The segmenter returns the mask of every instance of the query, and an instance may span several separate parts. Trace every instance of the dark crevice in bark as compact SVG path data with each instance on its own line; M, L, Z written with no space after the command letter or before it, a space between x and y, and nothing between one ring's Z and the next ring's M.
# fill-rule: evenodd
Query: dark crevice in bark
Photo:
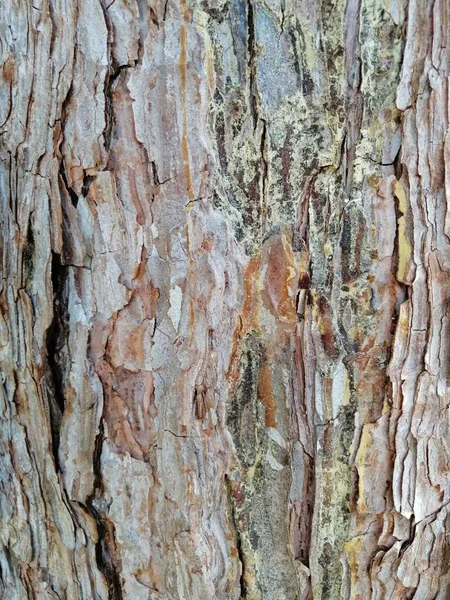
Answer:
M249 73L249 90L250 96L249 101L250 113L253 125L253 130L256 130L258 122L258 108L257 93L256 70L256 59L257 53L256 49L255 26L254 8L251 0L248 0L247 9L247 61Z
M233 496L230 479L225 474L225 482L228 499L228 504L230 512L232 526L234 530L236 548L240 565L241 565L241 571L239 585L240 592L239 597L240 600L245 600L247 596L246 594L245 577L245 563L246 565L245 556L242 547L241 533L238 525L236 511L235 502Z
M203 389L199 389L201 386L196 386L194 390L193 397L193 401L194 413L197 419L202 420L204 417L206 411L205 410L204 393Z
M113 3L112 1L105 7L103 3L101 3L103 11L105 24L107 31L108 62L109 66L109 71L105 77L104 86L105 110L105 128L103 132L104 147L107 153L110 150L112 130L114 122L112 104L112 86L117 76L117 65L113 65L114 61L111 52L114 36L113 26L108 10Z
M160 184L160 182L156 165L157 164L153 161L151 161L151 165L153 177L153 181L155 186L159 186Z
M26 242L23 248L22 255L22 286L26 287L28 282L32 279L33 272L34 268L34 263L35 245L34 234L31 220L32 214L31 212L29 219Z
M305 464L309 463L305 469L305 478L307 481L307 489L301 504L300 510L298 515L296 515L297 521L296 525L299 535L294 546L294 559L298 560L308 568L310 567L310 556L313 525L314 506L316 493L315 484L315 461L301 443L305 456Z
M67 109L71 101L73 94L73 82L71 79L70 85L61 106L61 114L60 118L61 124L65 124ZM77 45L75 42L73 65L73 69L75 69L76 61L76 57Z
M350 505L349 503L350 512L355 513L357 512L357 505L359 497L359 473L357 467L353 464L351 467L351 473L352 483L350 493Z
M280 38L284 31L286 16L285 14L286 10L286 5L285 0L281 0L280 5L281 16L280 29Z
M386 351L386 364L390 364L394 351L394 343L400 316L400 308L402 303L410 297L410 287L397 279L397 274L399 262L399 219L402 215L397 197L393 194L396 218L396 226L391 267L392 274L397 284L397 296L391 320L390 339ZM392 384L388 374L386 371L384 387L387 392L386 396L389 400L389 407L392 408ZM393 163L394 165L397 180L400 180L402 173L402 167L400 158L401 150L400 148ZM393 414L390 418L396 420L394 439L397 434L397 427L400 416Z
M305 96L312 96L314 93L314 83L305 58L307 54L307 48L305 40L305 36L299 21L294 21L289 28L288 33L290 39L293 58L293 65L296 75L298 88L302 91ZM285 26L283 14L283 27Z
M123 600L123 596L120 573L120 569L116 565L114 557L115 551L114 525L105 515L106 510L110 507L105 506L105 502L102 498L103 492L103 483L101 465L101 457L103 442L105 437L103 420L101 419L99 425L99 430L95 440L93 459L94 487L92 494L87 499L87 506L90 513L96 522L97 526L98 539L95 546L95 553L97 566L104 576L108 586L108 596L109 600Z
M338 163L336 166L335 171L338 172L345 163L345 158L347 134L345 131L340 145L340 151Z
M118 65L111 53L111 49L114 39L114 27L107 11L114 2L110 2L108 6L103 7L103 12L108 35L109 72L105 78L104 87L105 109L105 128L103 134L105 151L109 152L111 146L112 134L114 123L113 98L113 94L116 81L121 74L122 70L135 67L140 61L139 51L141 47L139 42L138 57L133 64L126 64Z
M68 182L65 170L63 161L61 161L59 172L61 178L69 196L74 207L77 208L78 202L78 196L74 189L68 185Z
M61 262L61 255L52 252L51 278L53 293L53 318L51 324L46 333L46 355L47 359L46 380L48 387L48 396L49 413L52 441L52 449L57 470L59 470L58 452L60 428L65 406L62 360L62 352L67 339L68 333L67 296L65 289L67 270Z
M303 454L303 477L307 483L306 490L302 498L300 507L291 506L292 516L294 524L293 549L294 558L309 568L310 564L310 555L314 508L316 492L316 485L314 448L316 447L316 441L315 428L311 427L308 418L308 408L306 402L306 388L307 384L305 376L306 367L304 359L305 355L304 342L304 326L303 322L305 304L309 290L310 281L309 273L305 272L298 281L297 296L297 312L299 323L299 328L296 333L298 337L294 353L293 372L291 379L292 397L298 399L293 405L291 416L292 430L292 439L300 444ZM307 432L305 442L302 441L302 431ZM308 199L304 197L303 201L308 203ZM297 393L293 392L297 385ZM310 184L314 184L315 178Z
M153 8L152 8L149 3L148 8L149 12L149 16L151 21L156 27L159 31L160 26L159 21L155 12Z
M358 83L356 89L351 89L349 96L350 96L348 112L349 116L346 126L344 137L344 158L343 185L348 194L350 191L353 180L353 166L357 145L361 136L361 130L363 111L363 101L361 93L362 71L362 63L359 57L356 60L359 66L358 74Z
M138 51L138 59L137 64L142 64L142 61L144 53L144 47L145 41L148 35L148 13L149 5L147 1L143 0L137 0L137 4L139 13L139 28ZM167 12L167 8L168 0L166 2L164 6L163 21L165 21Z
M109 548L114 542L114 526L109 520L107 524L100 518L94 514L97 524L98 539L95 550L97 566L104 576L108 586L108 596L109 600L123 600L123 595L120 575L119 571L113 563Z
M400 259L399 240L399 220L403 215L400 209L399 201L395 195L393 194L396 218L396 227L392 260L392 271L393 275L396 280L400 290L398 294L398 299L395 306L395 312L392 319L391 335L394 335L396 330L399 316L400 304L404 301L408 294L408 286L397 278L397 273ZM402 169L400 158L400 149L393 163L395 166L396 173L400 175L397 179L401 179ZM392 342L390 346L392 347Z
M95 177L87 175L85 175L83 179L82 191L82 195L86 198L88 195L90 186L93 181L94 181Z
M393 166L394 166L395 176L397 180L400 180L403 170L401 158L401 153L402 147L400 146L398 151L394 159Z
M268 149L269 144L267 122L263 119L261 119L262 124L261 143L260 149L261 155L261 192L262 196L261 201L261 236L264 236L266 227L268 203L268 191L269 183L268 178L269 172Z
M188 435L178 434L169 429L164 429L164 432L170 433L174 437L187 439L191 436Z
M50 45L49 50L49 54L53 59L53 55L55 44L57 37L58 31L56 10L52 2L48 2L48 14L50 19L51 27Z
M116 82L123 71L127 69L134 68L136 64L133 65L125 64L117 67L105 80L105 89L104 93L105 99L105 116L106 126L104 132L104 142L105 150L109 151L111 147L112 134L114 123L113 95Z
M392 161L386 163L378 161L369 156L365 158L378 166L384 166L382 167L390 166L394 166L395 174L397 179L400 179L401 175L402 168L401 167L401 162L400 157L401 149L400 147L396 155Z
M288 33L290 39L292 52L293 56L293 65L297 78L298 87L300 88L302 84L302 74L300 66L301 64L301 59L299 55L299 51L297 47L297 36L301 36L301 29L297 24L295 27L291 28ZM284 13L283 16L283 21L282 26L284 26Z
M416 528L417 524L415 521L414 515L412 515L409 520L409 524L410 528L409 535L407 539L403 540L399 551L399 556L403 556L406 550L410 547L413 542L415 538L416 532Z

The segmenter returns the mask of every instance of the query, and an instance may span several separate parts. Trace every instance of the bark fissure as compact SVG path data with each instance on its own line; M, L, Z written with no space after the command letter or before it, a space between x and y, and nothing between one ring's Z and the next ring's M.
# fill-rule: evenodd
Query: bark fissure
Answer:
M63 161L61 161L59 172L59 174L65 189L70 198L72 205L76 209L78 205L78 195L71 185L69 186L65 170Z
M229 477L225 474L225 483L228 499L228 505L232 522L237 553L240 566L239 591L239 599L243 600L247 600L247 587L245 583L246 568L247 561L242 545L242 535L241 528L239 525L235 500L233 496L232 485Z
M46 377L48 388L47 396L49 405L50 428L51 432L53 456L57 470L61 470L58 455L59 448L61 421L63 417L65 406L64 379L64 358L61 354L65 345L67 344L68 328L67 295L66 285L67 273L67 267L61 263L61 255L52 252L51 269L51 281L53 296L52 321L46 333L46 352L47 370Z
M114 525L107 516L108 505L103 498L104 490L101 459L103 443L105 438L103 419L101 419L99 425L99 430L96 436L93 458L94 486L93 492L87 499L87 506L96 523L98 540L95 545L95 554L97 566L99 570L104 576L106 580L108 588L108 600L123 600L122 586L120 574L120 570L115 563L115 546Z
M255 35L254 10L252 0L247 0L247 65L249 77L249 103L250 113L253 124L253 130L256 131L258 124L259 116L257 82L256 77L257 45Z
M106 128L103 135L104 139L105 150L109 152L111 148L113 130L114 128L114 116L113 97L115 86L119 84L119 79L123 72L136 66L137 62L133 65L126 64L117 66L117 67L105 80L105 114Z

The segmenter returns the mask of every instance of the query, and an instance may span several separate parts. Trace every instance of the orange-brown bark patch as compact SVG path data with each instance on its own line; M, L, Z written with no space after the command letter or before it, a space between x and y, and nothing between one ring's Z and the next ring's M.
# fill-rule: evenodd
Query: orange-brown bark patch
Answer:
M285 322L296 322L297 317L295 303L295 293L293 289L295 282L295 268L293 250L283 236L278 237L280 238L274 239L269 250L267 268L264 282L263 295L263 300L265 304L277 318Z
M270 365L267 363L263 363L260 368L258 374L258 394L259 400L265 405L265 423L266 427L276 428L276 405L272 387L272 375Z
M245 300L242 313L243 327L241 334L244 336L248 328L252 328L259 329L259 311L260 283L259 276L261 264L261 257L258 255L252 258L251 258L246 267L244 277Z

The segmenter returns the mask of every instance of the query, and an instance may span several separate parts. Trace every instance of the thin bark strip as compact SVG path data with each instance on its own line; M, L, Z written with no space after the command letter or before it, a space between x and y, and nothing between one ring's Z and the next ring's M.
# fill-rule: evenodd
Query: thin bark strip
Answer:
M0 5L0 199L1 203L0 374L0 596L6 600L222 600L447 599L449 595L449 451L450 219L446 198L450 185L449 121L450 5L446 0L234 0L199 3L195 0L3 0Z

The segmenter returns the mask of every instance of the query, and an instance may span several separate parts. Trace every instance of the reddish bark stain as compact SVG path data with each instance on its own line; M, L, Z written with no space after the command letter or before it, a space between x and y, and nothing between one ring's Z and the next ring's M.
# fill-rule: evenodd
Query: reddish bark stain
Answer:
M6 83L11 83L13 86L15 83L15 75L16 71L15 64L15 59L11 54L6 60L3 65L3 77Z
M213 240L211 237L205 236L201 245L201 247L210 253L212 249L213 245Z
M136 210L136 220L139 225L144 225L145 221L145 216L139 197L139 195L136 184L136 177L134 169L128 166L128 179L132 200Z
M334 333L332 317L332 313L327 300L323 295L318 298L319 319L321 338L324 349L330 357L338 357L339 352L334 342Z
M294 294L292 292L295 271L293 254L291 249L284 241L282 237L274 240L269 251L263 296L266 304L271 310L276 317L285 322L296 322L297 318L296 311Z
M276 404L272 389L272 375L270 365L267 363L263 363L260 368L258 374L258 394L260 401L265 405L265 423L266 427L276 428Z
M248 328L253 327L257 329L259 328L257 307L259 302L259 288L258 284L259 280L259 275L261 264L261 259L259 255L250 259L245 270L244 279L245 299L242 313L243 329L241 335L245 334Z

